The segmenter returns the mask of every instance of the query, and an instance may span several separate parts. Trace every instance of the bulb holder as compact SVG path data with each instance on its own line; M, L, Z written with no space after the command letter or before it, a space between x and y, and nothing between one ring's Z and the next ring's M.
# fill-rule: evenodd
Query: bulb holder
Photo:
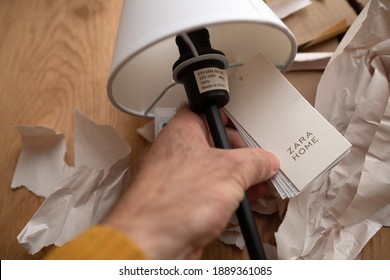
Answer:
M202 115L205 111L205 108L213 104L220 108L226 105L229 101L228 84L227 77L220 76L227 67L229 62L221 51L216 50L211 47L209 32L205 27L188 33L187 37L190 42L188 42L181 36L176 36L176 43L178 47L180 55L179 59L173 64L173 76L175 81L183 85L186 93L191 110ZM224 80L217 81L222 78ZM193 47L189 46L190 43Z

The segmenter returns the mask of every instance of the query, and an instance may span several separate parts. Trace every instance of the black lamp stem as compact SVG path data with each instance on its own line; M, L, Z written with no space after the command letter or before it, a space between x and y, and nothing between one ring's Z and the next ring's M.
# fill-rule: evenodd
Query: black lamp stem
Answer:
M263 248L254 218L251 209L249 202L245 195L243 200L236 211L237 218L239 222L240 226L246 245L250 259L255 260L267 260L266 255ZM205 108L204 114L206 118L214 143L215 147L225 149L231 149L231 146L227 136L225 128L223 124L219 110L217 106L212 104Z
M183 84L186 92L191 110L196 113L205 115L209 128L211 134L216 148L227 149L232 149L224 127L219 110L229 102L229 95L226 87L222 87L213 79L220 79L220 84L226 81L218 69L226 69L228 63L226 57L222 52L211 47L209 32L205 27L187 34L188 39L181 36L176 36L176 43L179 49L180 56L173 66L173 75L176 81ZM236 212L236 213L248 252L250 258L254 260L262 259L266 259L266 257L249 203L245 195ZM208 90L200 92L200 86L196 77L208 85ZM205 78L201 80L198 74Z

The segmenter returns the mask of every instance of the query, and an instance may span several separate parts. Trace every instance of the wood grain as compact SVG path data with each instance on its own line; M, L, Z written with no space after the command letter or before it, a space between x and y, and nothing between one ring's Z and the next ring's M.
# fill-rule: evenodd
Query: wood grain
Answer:
M147 120L130 116L119 111L112 106L107 97L106 88L122 1L116 0L109 1L89 0L33 0L0 0L0 90L1 105L0 132L1 137L0 170L1 185L0 192L0 258L5 259L20 259L35 258L41 255L29 256L15 238L43 201L23 188L11 190L11 181L21 146L20 139L13 126L23 124L34 126L40 125L49 127L66 134L68 150L66 161L72 165L74 111L77 107L94 122L113 126L120 136L126 140L132 148L132 171L136 170L138 160L149 146L136 132L136 129L144 124Z
M29 259L40 258L44 252L31 256L18 244L16 237L44 200L35 196L24 188L10 190L11 181L21 147L20 139L13 126L23 124L34 126L40 125L49 127L66 134L68 150L66 161L72 165L74 109L78 108L96 123L111 125L123 139L127 141L132 148L132 172L136 172L140 160L149 147L148 143L137 134L136 129L149 121L121 113L111 105L106 94L106 84L109 72L122 0L0 0L0 166L0 259ZM387 249L390 243L390 229L383 229L371 240L362 253L364 259L390 259L390 250ZM247 258L246 251L241 251L234 247L224 245L219 241L215 241L206 248L203 255L204 259L236 259ZM278 216L259 216L257 220L263 240L271 243L275 243L273 235L280 223ZM314 85L307 90L309 95L313 97Z

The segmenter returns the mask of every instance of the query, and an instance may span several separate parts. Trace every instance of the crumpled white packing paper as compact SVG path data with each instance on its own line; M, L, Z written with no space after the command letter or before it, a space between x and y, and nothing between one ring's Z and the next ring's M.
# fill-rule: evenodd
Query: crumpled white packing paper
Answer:
M279 259L355 259L365 245L382 226L390 224L390 91L389 85L390 75L390 0L373 0L367 5L348 31L324 72L318 87L315 105L319 112L339 130L353 145L350 153L335 167L297 197L290 199L286 215L276 235Z
M45 246L52 244L61 246L92 225L98 223L107 213L119 196L130 165L130 147L117 134L112 127L93 123L77 110L75 114L75 142L74 149L75 167L67 166L64 160L66 148L64 134L58 134L49 128L20 126L16 127L22 138L22 149L12 181L12 188L24 186L39 196L44 196L46 199L17 237L18 241L33 255Z
M267 4L280 19L283 19L292 14L300 10L305 8L311 4L311 0L273 0Z

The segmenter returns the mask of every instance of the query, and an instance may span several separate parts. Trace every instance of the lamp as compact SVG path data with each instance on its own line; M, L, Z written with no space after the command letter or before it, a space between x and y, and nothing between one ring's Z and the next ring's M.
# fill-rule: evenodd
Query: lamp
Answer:
M228 102L228 85L224 84L212 89L211 100L201 101L199 105L195 105L188 92L196 83L183 80L183 71L197 71L203 68L220 69L222 76L227 75L232 67L243 65L260 51L281 71L285 70L295 57L296 51L296 43L292 34L283 23L262 0L199 0L195 1L183 0L124 0L108 86L108 96L113 105L124 112L138 116L153 117L155 107L176 107L190 99L190 108L199 113L205 113L216 146L222 148L230 148L217 109ZM265 258L265 257L246 197L236 212L251 259ZM194 92L195 99L205 94ZM205 43L207 50L202 51ZM196 63L196 69L191 68Z

